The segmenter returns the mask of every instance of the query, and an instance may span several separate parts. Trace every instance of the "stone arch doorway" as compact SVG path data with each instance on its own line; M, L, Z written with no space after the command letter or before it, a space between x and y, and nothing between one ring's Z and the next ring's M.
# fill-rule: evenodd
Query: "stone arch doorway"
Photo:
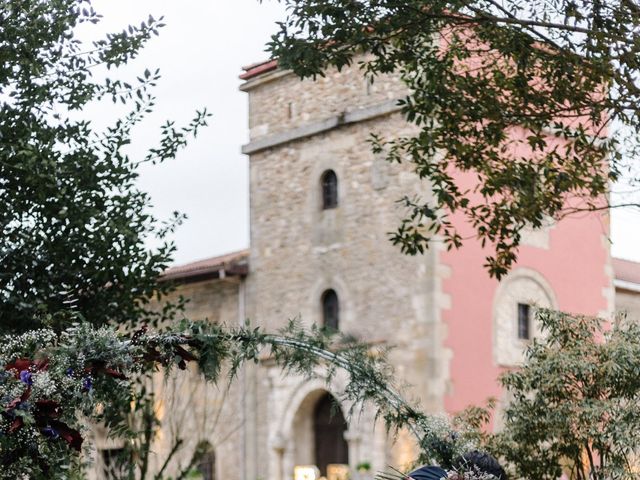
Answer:
M333 396L326 391L319 399L314 408L313 419L314 454L315 460L315 464L319 469L322 476L327 476L327 466L330 464L349 464L348 445L345 437L345 433L348 429L348 425L344 417L343 412Z
M331 464L349 464L349 445L345 436L349 428L343 412L342 408L333 395L324 389L314 389L303 397L293 415L290 433L287 437L287 446L284 458L283 472L289 478L293 478L294 465L313 465L317 466L322 476L327 476L327 466ZM292 477L286 474L290 472Z

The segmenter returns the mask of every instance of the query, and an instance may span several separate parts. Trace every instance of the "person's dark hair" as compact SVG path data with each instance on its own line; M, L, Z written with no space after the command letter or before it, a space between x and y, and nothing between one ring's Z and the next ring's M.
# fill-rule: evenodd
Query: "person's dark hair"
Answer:
M481 472L491 474L499 480L508 480L508 477L505 471L496 459L491 455L485 452L475 450L467 453L460 457L456 463L459 468L463 468L476 467Z
M430 465L432 466L424 466L413 471L408 475L408 478L412 478L414 480L439 480L447 478L447 472L441 468L436 466Z

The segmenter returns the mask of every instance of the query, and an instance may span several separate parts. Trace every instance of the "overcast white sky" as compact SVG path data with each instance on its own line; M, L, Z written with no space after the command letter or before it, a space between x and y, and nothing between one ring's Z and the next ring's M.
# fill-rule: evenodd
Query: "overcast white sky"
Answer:
M152 195L155 216L167 219L174 210L186 213L189 217L173 237L177 245L176 263L183 263L246 248L249 242L248 211L248 162L239 149L248 139L246 95L238 90L241 66L267 58L264 45L276 30L275 22L284 18L284 8L274 1L266 0L261 4L256 0L96 0L93 7L106 17L98 29L105 31L115 31L144 20L151 14L156 18L164 14L166 26L159 37L152 40L141 56L129 67L131 74L138 74L146 68L161 68L162 79L155 92L158 98L155 112L136 133L136 143L132 151L140 151L157 137L157 127L167 119L187 122L196 108L207 107L213 114L209 127L172 162L143 168L141 179L141 187ZM640 261L638 234L640 230L640 213L627 211L614 213L612 225L613 255Z
M145 68L160 68L162 77L155 91L157 101L155 111L135 133L132 154L141 154L157 137L159 125L168 119L175 119L179 124L188 122L195 110L206 106L213 115L207 128L173 161L161 165L145 166L141 172L141 187L152 195L155 215L166 220L175 209L189 216L173 237L178 247L175 257L177 264L246 248L249 242L248 213L248 162L239 149L248 139L246 94L239 91L241 67L269 57L264 51L267 42L276 29L275 22L284 17L284 10L278 3L267 0L262 4L254 0L95 0L92 5L105 18L98 27L90 26L91 32L83 32L82 36L95 37L97 32L118 31L130 24L138 24L151 14L156 18L164 15L166 24L159 37L152 39L141 55L124 73L130 75L140 74ZM99 124L106 113L99 108L90 115Z

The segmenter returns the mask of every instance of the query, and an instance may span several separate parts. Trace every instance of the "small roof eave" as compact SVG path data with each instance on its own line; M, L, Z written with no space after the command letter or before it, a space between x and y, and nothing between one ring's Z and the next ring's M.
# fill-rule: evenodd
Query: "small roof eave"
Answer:
M254 78L265 73L273 71L278 68L278 61L275 59L266 60L266 61L255 63L241 68L245 71L238 77L242 80L249 80Z
M213 257L169 268L160 276L160 281L174 281L186 283L211 279L229 277L243 277L247 275L249 266L248 262L249 250L236 251L225 255Z

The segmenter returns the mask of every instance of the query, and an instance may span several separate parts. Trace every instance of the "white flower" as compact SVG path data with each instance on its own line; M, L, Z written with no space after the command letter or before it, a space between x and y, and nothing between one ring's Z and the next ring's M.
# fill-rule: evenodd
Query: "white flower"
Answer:
M57 387L57 383L53 379L48 371L41 371L36 373L32 375L33 381L33 385L34 393L39 397L49 397L53 395L56 391Z
M448 473L447 480L496 480L496 477L494 475L480 471L475 465L471 470L467 471L452 471Z

